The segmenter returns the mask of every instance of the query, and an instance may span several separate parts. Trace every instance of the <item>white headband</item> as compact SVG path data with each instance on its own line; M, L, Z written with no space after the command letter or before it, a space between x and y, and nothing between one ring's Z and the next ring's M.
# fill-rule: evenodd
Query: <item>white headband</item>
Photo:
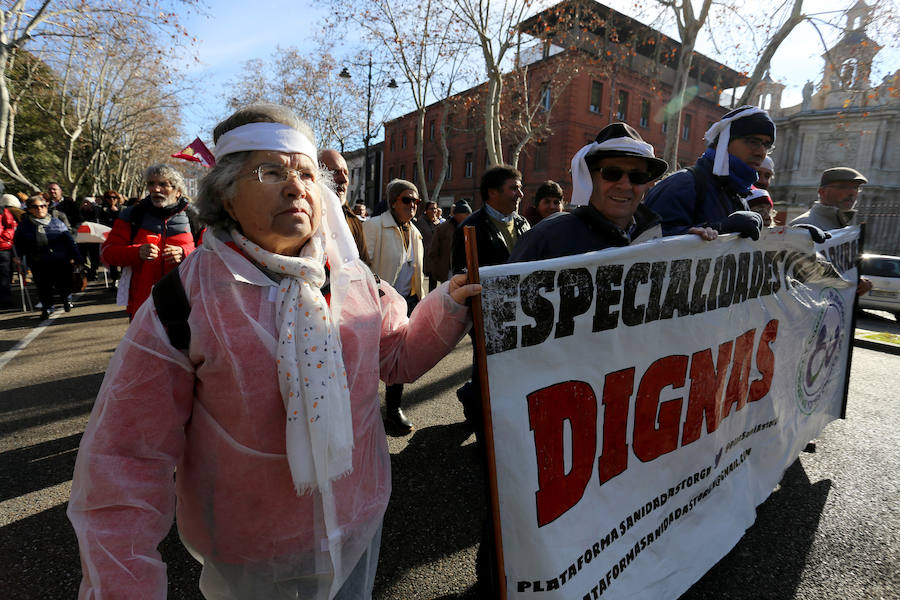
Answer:
M280 123L262 122L256 122L240 126L227 132L220 136L213 151L215 157L217 161L226 155L237 152L259 150L276 151L288 153L301 153L307 155L316 163L317 155L315 145L305 135L293 128Z
M626 152L630 155L646 158L655 158L654 150L651 144L628 137L621 137L608 139L601 143L593 142L581 148L572 159L571 165L573 188L570 204L574 206L588 205L592 192L592 180L585 159L588 155L602 151L611 151Z
M743 110L740 109L731 116L722 119L713 124L707 131L704 136L704 141L711 146L718 136L715 158L713 168L713 174L718 175L725 176L729 175L729 165L727 148L730 142L730 129L732 121L759 113L764 113L765 111L758 107L748 106Z

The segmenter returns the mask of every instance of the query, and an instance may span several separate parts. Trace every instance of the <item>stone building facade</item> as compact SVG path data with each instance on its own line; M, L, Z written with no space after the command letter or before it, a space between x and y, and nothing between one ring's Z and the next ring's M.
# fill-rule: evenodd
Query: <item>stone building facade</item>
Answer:
M778 137L773 155L775 166L775 178L770 189L781 218L788 220L805 211L815 201L822 171L833 166L849 166L863 173L869 180L859 197L857 222L866 223L865 251L900 256L900 70L884 78L880 84L872 86L869 79L873 59L881 47L865 34L871 9L861 0L846 12L846 29L838 43L823 55L825 66L819 84L807 83L802 104L782 109L777 103L770 109L777 124ZM779 94L778 84L761 87L762 96Z

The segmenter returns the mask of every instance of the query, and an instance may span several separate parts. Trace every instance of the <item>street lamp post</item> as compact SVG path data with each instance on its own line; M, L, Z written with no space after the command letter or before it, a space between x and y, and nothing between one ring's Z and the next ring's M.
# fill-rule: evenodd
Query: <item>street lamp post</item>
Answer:
M372 86L372 57L369 55L367 66L367 82L366 97L367 101L366 108L366 131L363 139L364 143L364 200L367 207L371 208L369 189L370 189L370 162L369 145L371 140L374 136L371 131L371 124L372 108L371 104ZM340 73L338 77L348 79L353 77L345 66ZM392 78L386 86L392 90L398 87L396 81Z

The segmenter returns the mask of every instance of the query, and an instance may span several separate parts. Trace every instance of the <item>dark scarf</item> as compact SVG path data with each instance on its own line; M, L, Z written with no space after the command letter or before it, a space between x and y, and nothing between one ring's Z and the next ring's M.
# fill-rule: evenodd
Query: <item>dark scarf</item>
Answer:
M755 169L748 165L740 159L729 153L729 174L727 178L733 190L743 197L750 193L750 187L758 180L758 174ZM702 157L710 161L710 165L714 164L716 151L714 147L708 147L704 152ZM718 178L725 179L724 175Z
M171 205L163 207L156 207L148 195L142 202L145 202L146 206L146 211L153 216L166 220L172 216L185 209L188 203L184 197L179 198L177 202Z

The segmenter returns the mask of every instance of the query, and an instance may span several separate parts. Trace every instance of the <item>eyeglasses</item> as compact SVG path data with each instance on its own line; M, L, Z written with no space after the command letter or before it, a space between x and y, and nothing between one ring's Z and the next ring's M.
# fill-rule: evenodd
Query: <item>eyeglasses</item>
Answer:
M744 136L738 139L740 139L749 146L755 150L762 149L769 151L774 149L774 142L770 140L764 140L761 138L754 136Z
M268 164L262 164L245 175L255 175L260 183L267 184L278 184L286 182L292 177L295 177L303 183L313 181L315 177L313 171L306 169L298 170L286 167L282 165Z
M646 171L628 171L616 166L608 166L604 167L596 167L590 170L593 172L599 172L603 180L611 182L616 182L620 181L623 175L627 175L629 182L633 185L640 185L648 183L651 179L651 174Z
M415 197L409 196L402 196L398 198L400 199L403 203L408 205L409 204L418 202L419 199Z

